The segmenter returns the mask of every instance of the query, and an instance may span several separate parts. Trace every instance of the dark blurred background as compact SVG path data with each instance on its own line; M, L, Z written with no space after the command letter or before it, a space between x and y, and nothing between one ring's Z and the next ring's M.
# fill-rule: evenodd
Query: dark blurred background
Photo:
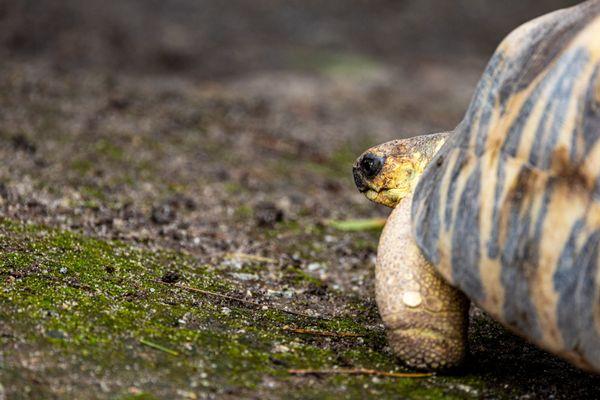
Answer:
M356 157L368 147L389 139L451 129L460 122L482 70L501 38L524 21L576 2L565 0L393 0L218 0L0 0L0 157L7 168L0 169L0 206L13 217L87 230L93 233L114 237L145 236L170 238L173 229L175 244L209 253L220 246L221 237L213 245L200 246L192 239L212 237L217 228L223 230L232 250L257 240L251 210L267 203L275 216L308 224L324 219L384 215L389 210L369 204L354 186L350 169ZM152 213L175 198L190 198L203 207L184 209L164 227Z
M325 1L305 0L237 0L211 1L189 0L0 0L0 42L2 57L47 57L50 62L61 68L100 66L139 72L168 72L187 73L202 79L216 79L256 70L297 67L297 58L307 51L354 52L396 63L408 64L422 58L447 61L482 54L489 54L504 35L517 25L533 17L555 9L577 3L571 0L531 0L509 1L485 0L329 0Z

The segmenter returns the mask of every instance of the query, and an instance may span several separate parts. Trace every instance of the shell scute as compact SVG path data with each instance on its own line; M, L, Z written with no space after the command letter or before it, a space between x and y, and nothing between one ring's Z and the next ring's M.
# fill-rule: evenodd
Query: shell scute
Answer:
M413 231L417 245L443 276L505 325L543 347L572 360L581 367L600 371L600 140L600 0L594 0L537 19L517 29L504 40L491 60L477 88L465 117L426 169L415 191L412 209Z

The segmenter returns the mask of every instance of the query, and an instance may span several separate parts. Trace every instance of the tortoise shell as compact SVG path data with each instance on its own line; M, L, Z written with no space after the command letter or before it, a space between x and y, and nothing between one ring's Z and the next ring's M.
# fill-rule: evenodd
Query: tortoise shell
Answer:
M600 112L600 0L594 0L540 17L516 29L501 43L484 72L465 117L425 170L415 191L412 207L413 235L423 253L449 282L460 289L495 318L538 345L571 360L580 367L600 371Z

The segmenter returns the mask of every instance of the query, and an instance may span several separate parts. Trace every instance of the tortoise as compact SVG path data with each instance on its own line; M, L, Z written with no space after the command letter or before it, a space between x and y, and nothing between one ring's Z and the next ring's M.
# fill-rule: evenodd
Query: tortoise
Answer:
M380 238L376 269L376 298L392 350L410 366L422 369L442 369L460 365L466 354L469 299L499 322L536 345L590 371L600 372L600 99L600 0L592 0L539 17L517 28L502 41L486 67L463 120L453 131L392 141L366 150L352 166L356 187L371 200L393 208Z

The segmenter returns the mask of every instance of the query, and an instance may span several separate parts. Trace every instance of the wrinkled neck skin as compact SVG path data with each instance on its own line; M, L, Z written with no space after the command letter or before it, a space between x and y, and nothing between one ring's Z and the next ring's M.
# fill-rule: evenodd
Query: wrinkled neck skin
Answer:
M395 172L388 172L382 185L391 189L378 192L374 191L366 193L367 197L373 201L394 208L406 197L412 195L422 174L429 163L448 138L451 132L440 133L423 135L389 142L379 146L384 152L386 146L389 146L389 158L387 168ZM402 173L403 166L407 161L403 153L408 149L410 153L410 170L414 173L409 177ZM403 149L398 155L393 149L395 148Z
M424 157L428 162L432 159L453 132L450 131L438 133L419 136L415 137L416 143L416 148L422 152Z
M376 298L380 314L387 329L389 343L395 354L411 367L419 369L435 370L451 368L460 364L465 357L467 346L467 334L469 301L464 294L446 283L431 264L425 259L412 237L411 214L412 193L409 193L394 209L388 218L379 243L376 267ZM447 135L438 138L438 145L427 148L436 150L424 154L430 161L445 140Z
M415 171L416 173L413 178L408 184L405 193L411 197L416 187L418 182L426 167L446 141L452 132L442 132L440 133L423 135L404 140L410 141L411 148L413 149L413 156L415 160ZM401 197L396 205L403 199Z

